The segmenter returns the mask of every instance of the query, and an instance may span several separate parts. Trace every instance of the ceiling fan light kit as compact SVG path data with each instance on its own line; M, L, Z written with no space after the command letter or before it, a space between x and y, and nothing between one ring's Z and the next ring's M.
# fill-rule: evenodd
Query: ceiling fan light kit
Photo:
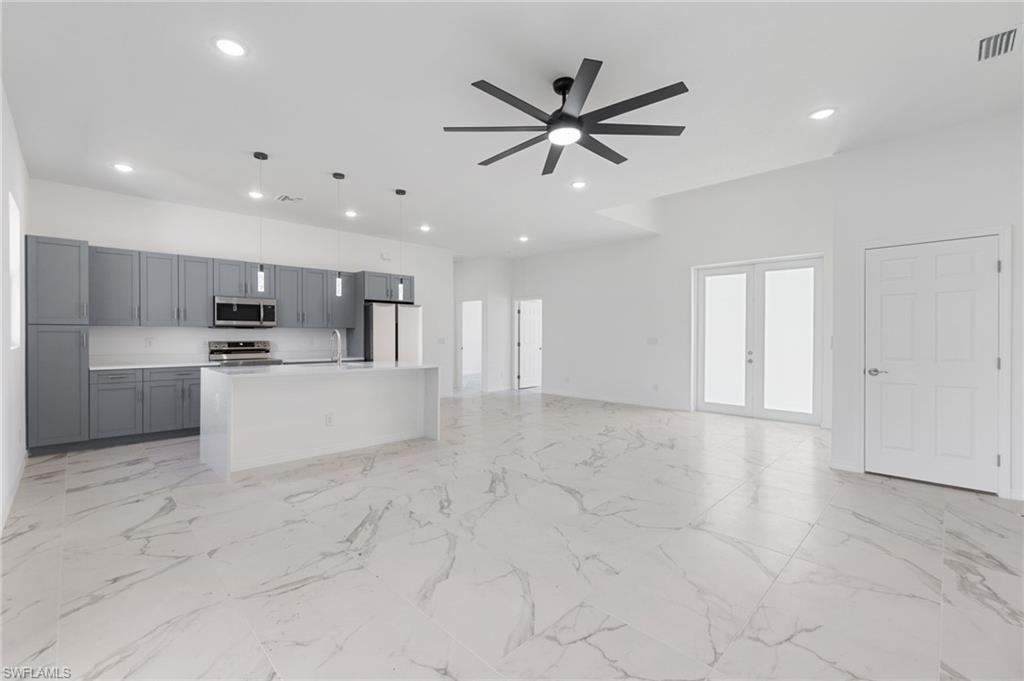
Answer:
M658 89L584 114L582 109L602 65L600 61L584 58L575 78L564 76L553 81L553 89L562 99L562 106L550 114L499 88L484 80L476 81L472 85L539 121L543 125L497 126L450 126L443 128L447 132L533 132L541 133L482 161L478 165L486 166L547 140L551 144L542 171L542 176L553 173L564 147L575 143L615 164L623 163L627 158L595 139L594 135L679 136L686 126L649 125L605 123L607 119L686 93L688 89L682 81Z

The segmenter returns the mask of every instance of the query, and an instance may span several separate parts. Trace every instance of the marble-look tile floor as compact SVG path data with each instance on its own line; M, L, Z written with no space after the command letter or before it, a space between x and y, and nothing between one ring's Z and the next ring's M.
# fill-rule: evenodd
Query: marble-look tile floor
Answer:
M707 414L664 411L533 394L494 394L444 401L442 441L418 441L252 472L221 483L198 460L198 439L173 440L30 459L3 536L3 665L68 666L74 678L369 679L405 678L716 679L1022 679L1022 506L993 497L881 477L839 473L828 468L829 433L815 428Z

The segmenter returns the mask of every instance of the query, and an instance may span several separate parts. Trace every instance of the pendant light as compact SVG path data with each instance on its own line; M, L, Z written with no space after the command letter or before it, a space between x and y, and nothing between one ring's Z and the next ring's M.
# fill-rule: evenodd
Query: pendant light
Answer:
M335 292L336 297L343 297L343 280L341 271L342 253L342 231L340 228L342 224L339 219L339 228L337 238L337 247L338 269L336 273ZM331 175L336 181L336 189L337 207L339 218L343 215L341 195L341 183L346 177L344 173L339 172L335 172Z
M257 293L264 293L266 290L266 279L263 261L263 208L261 203L258 214L258 266L256 288ZM250 196L256 199L263 197L262 176L262 167L263 161L268 160L269 156L266 153L257 151L252 154L257 163L257 188L254 192L250 192Z
M399 206L399 233L402 233L404 226L404 198L407 194L406 189L396 189L395 193L398 198ZM399 252L399 265L400 275L404 272L404 243L400 240L398 244ZM400 276L398 286L397 298L400 302L404 300L404 276Z

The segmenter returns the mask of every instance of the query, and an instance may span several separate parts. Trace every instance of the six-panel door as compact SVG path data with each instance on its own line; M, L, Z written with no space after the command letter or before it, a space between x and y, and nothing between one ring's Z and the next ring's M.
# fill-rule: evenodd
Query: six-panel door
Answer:
M89 247L89 281L90 323L94 325L115 326L139 326L140 287L139 270L140 263L138 251L100 247Z
M141 326L177 326L180 315L178 277L178 255L143 252L140 256L141 283L140 287L141 307Z
M27 331L27 391L28 447L34 447L83 441L89 438L89 412L88 329L79 325L29 325Z
M26 319L28 324L84 325L89 323L89 250L87 242L81 241L38 236L26 236Z
M120 384L115 383L101 384L95 383L91 385L90 398L90 437L93 439L131 435L143 432L143 385L140 381Z
M213 261L208 258L181 255L179 259L179 303L181 310L179 326L208 327L213 326Z

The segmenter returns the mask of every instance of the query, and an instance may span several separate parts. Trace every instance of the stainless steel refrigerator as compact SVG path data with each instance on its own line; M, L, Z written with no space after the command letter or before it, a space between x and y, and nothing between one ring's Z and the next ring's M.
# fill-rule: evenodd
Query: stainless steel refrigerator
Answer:
M364 308L364 330L365 338L364 347L365 359L375 361L395 361L422 364L422 308L418 305L383 303L367 303Z

